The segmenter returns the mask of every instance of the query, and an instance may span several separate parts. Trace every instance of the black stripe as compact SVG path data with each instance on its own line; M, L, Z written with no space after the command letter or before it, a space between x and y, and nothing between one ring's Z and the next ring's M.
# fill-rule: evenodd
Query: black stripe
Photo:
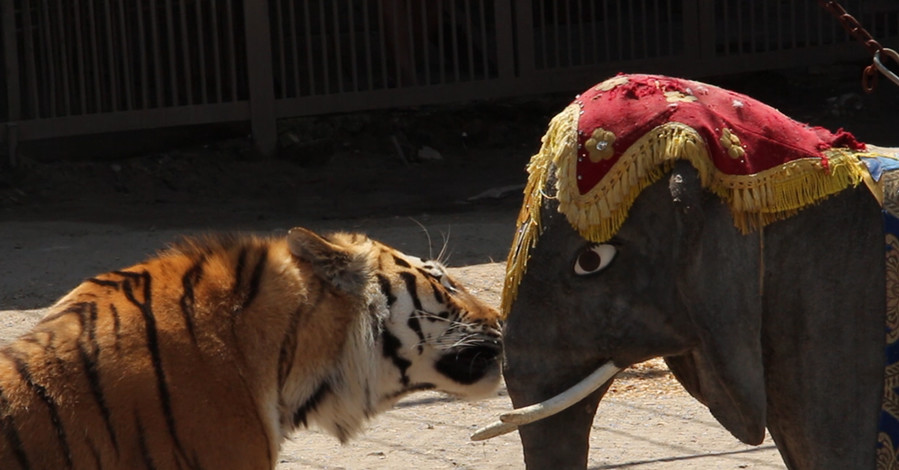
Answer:
M201 257L182 277L182 283L183 293L179 301L180 306L185 324L192 343L197 344L194 328L193 319L195 315L195 297L194 286L200 282L204 274L203 265L205 261L205 257Z
M410 316L407 322L407 326L414 331L417 335L419 339L419 343L416 348L421 355L423 351L423 345L425 341L425 337L421 327L420 322L415 312L413 312Z
M432 289L434 297L437 302L442 304L445 302L445 298L442 292L443 286L437 282L431 282Z
M120 286L120 282L102 279L93 278L89 278L85 281L101 286L106 287L111 287L118 290Z
M314 411L317 407L330 392L331 394L331 385L326 381L319 385L313 394L299 407L295 411L293 415L293 423L294 427L298 427L301 424L308 427L307 418L308 413Z
M245 246L240 249L234 271L235 271L235 281L233 289L234 295L238 294L242 284L242 277L246 262L247 252L247 247Z
M0 427L2 427L4 436L11 447L19 465L24 470L30 470L31 466L19 435L10 409L10 405L1 388L0 390L0 415L3 415L0 419Z
M439 281L441 277L441 276L432 272L419 267L414 268L422 275L430 279L436 280Z
M102 462L102 457L100 452L97 448L93 441L88 438L88 445L91 451L94 461L94 468L101 470L103 469Z
M267 262L268 252L268 247L263 247L260 251L258 260L254 268L249 282L248 291L245 295L245 298L241 309L246 309L252 302L258 294L262 275Z
M28 366L19 356L10 354L8 357L13 361L18 372L26 384L38 397L47 407L50 415L51 423L56 430L56 434L63 452L67 468L72 468L73 464L71 450L67 441L66 433L59 415L58 406L54 399L50 395L49 391L42 385L34 381Z
M412 299L414 308L417 310L421 310L422 306L418 295L416 281L416 277L413 273L409 272L403 272L399 273L405 284L407 292L408 292Z
M147 470L155 470L156 468L149 451L146 440L146 434L139 417L135 412L135 416L137 435L138 442L143 460Z
M402 267L407 268L411 268L411 266L408 262L401 258L395 255L393 255L393 259L395 264Z
M92 303L88 307L87 316L83 311L81 316L82 326L82 334L78 341L80 355L92 394L100 411L114 448L118 454L119 449L117 439L111 421L111 414L107 404L101 383L99 369L97 363L99 359L100 346L97 342L96 333L96 325L98 314L96 305Z
M408 386L410 382L410 379L407 374L407 370L411 366L411 362L399 356L398 351L402 345L398 338L385 329L382 333L383 342L382 349L383 356L391 359L393 363L399 370L401 374L401 382L404 387Z
M118 311L114 304L110 303L108 307L113 318L113 328L115 343L116 350L118 350L120 346L121 333L120 331L121 323Z
M381 290L387 299L387 304L388 308L392 306L396 299L392 292L392 287L389 279L381 274L377 274L377 278L380 285Z
M157 387L164 417L168 430L175 445L181 456L185 456L184 450L177 433L174 415L172 410L171 399L162 363L158 340L158 332L156 326L156 322L151 303L151 275L145 271L140 274L127 273L140 278L133 284L140 284L141 279L143 283L143 294L144 302L140 302L135 297L131 282L123 283L123 291L127 299L136 306L142 313L145 323L147 346L151 355L151 359L157 381Z

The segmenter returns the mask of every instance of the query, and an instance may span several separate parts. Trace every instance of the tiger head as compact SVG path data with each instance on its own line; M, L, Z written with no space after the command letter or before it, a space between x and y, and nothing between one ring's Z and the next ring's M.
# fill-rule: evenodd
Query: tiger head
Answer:
M361 401L365 403L364 415L368 416L391 406L401 397L413 391L434 390L467 399L484 398L497 388L500 380L502 346L499 313L475 297L449 275L440 262L407 255L391 247L360 234L337 233L322 237L302 228L294 228L287 237L291 254L310 265L317 276L335 289L353 296L365 306L366 312L357 335L358 344L347 345L345 356L358 362L347 367L359 367L359 362L369 362L365 367L379 371L358 391L366 395ZM348 437L353 424L349 421L330 430L342 440ZM323 400L315 404L316 411L328 408ZM318 424L328 428L327 420L317 419ZM342 382L352 374L348 373L334 383Z

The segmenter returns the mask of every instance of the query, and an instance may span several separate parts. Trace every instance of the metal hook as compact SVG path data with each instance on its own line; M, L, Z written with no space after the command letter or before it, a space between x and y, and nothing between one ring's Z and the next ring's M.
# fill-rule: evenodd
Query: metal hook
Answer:
M887 58L891 59L895 64L899 64L899 53L892 49L888 48L884 48L875 52L873 60L877 70L895 84L899 86L899 77L882 63L880 59L881 51L885 54Z

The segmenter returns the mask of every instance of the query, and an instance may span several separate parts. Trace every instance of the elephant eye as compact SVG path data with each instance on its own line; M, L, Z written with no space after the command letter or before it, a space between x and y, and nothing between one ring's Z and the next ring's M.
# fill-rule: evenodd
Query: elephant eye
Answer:
M579 275L588 275L599 271L608 266L615 256L617 251L615 246L608 244L592 245L580 253L577 258L574 267L575 273Z

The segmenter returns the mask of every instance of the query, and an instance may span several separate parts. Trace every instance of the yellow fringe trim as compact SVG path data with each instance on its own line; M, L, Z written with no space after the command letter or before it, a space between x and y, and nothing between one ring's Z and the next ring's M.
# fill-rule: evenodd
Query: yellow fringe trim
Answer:
M655 182L671 170L675 161L688 160L699 172L702 186L719 196L730 208L737 228L746 233L791 216L801 209L849 187L864 182L877 194L877 188L859 157L869 154L840 148L829 149L823 152L829 162L826 170L819 158L798 159L759 173L748 175L727 175L719 172L711 160L706 143L696 130L682 123L670 122L653 129L630 146L597 185L582 196L577 187L577 130L580 107L573 103L551 120L540 150L531 160L528 166L529 177L517 223L517 229L507 261L502 304L503 316L507 315L525 271L530 251L541 233L540 212L547 190L546 183L551 170L555 171L556 198L559 202L559 209L583 238L596 243L607 241L618 231L627 217L630 208L643 189Z
M503 318L507 315L512 302L517 294L518 286L525 272L530 249L535 245L541 231L540 220L540 212L543 201L547 176L551 167L564 157L577 155L577 130L580 106L573 102L551 120L546 134L542 138L542 145L537 154L533 156L527 167L529 176L524 192L524 197L517 221L517 228L507 260L501 308Z

